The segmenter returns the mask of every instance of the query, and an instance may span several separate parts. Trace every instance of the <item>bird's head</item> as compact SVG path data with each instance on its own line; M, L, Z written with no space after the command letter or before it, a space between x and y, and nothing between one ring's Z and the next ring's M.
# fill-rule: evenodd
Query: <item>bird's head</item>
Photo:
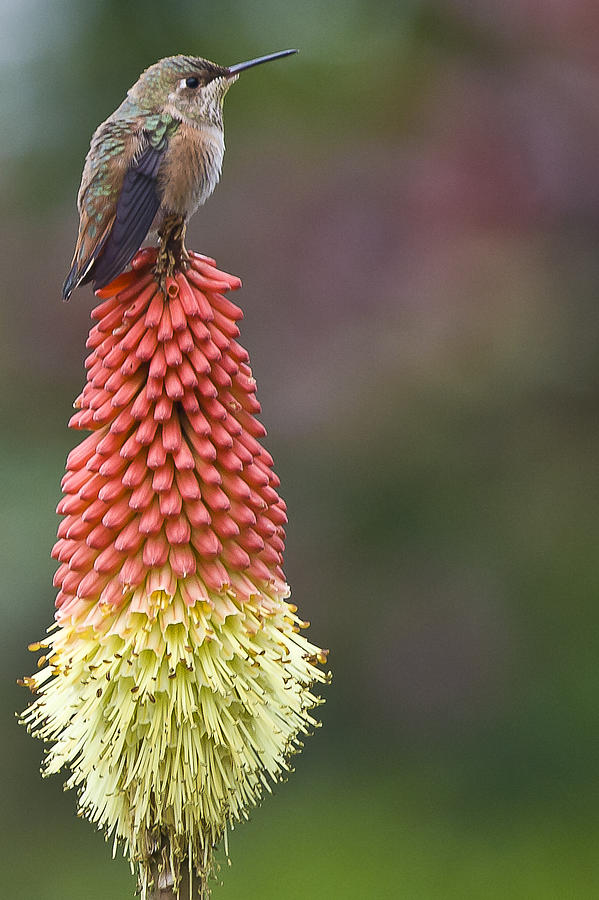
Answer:
M285 50L232 66L222 66L203 58L179 55L162 59L144 71L129 93L139 107L148 113L168 110L173 116L196 125L209 124L222 128L222 104L227 91L245 69L295 53L297 50Z

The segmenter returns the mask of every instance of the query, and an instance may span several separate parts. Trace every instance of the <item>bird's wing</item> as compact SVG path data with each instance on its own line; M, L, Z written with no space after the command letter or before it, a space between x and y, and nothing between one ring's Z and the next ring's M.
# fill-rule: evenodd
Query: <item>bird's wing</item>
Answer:
M141 245L149 230L161 203L157 185L158 172L166 146L166 140L155 147L148 143L132 162L125 174L121 191L118 198L114 220L98 255L85 280L93 280L96 289L106 285L127 266Z
M169 133L167 129L143 133L136 136L136 153L131 155L131 133L124 137L122 128L116 129L99 131L94 136L83 175L78 201L81 215L80 230L72 267L62 291L66 300L77 286L93 280L95 288L100 288L106 285L127 266L142 243L160 206L160 199L157 182L159 169L168 143ZM124 161L121 186L115 183L115 160ZM114 201L114 191L118 191L118 200Z
M88 275L107 238L115 218L114 192L120 192L126 169L133 156L133 146L137 139L134 130L134 120L118 123L111 117L99 126L94 133L86 159L78 195L78 206L80 217L78 237L70 270L63 287L63 298L68 300L72 292Z

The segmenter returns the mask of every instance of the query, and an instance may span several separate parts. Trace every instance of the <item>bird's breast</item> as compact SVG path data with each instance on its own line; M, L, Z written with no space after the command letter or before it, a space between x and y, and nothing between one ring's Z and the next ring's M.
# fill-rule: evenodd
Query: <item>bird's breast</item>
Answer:
M199 206L203 204L214 190L220 177L224 152L224 142L223 131L212 126L198 127L182 123L169 142L160 170L159 181L161 192L161 211L166 214L174 213L189 218Z

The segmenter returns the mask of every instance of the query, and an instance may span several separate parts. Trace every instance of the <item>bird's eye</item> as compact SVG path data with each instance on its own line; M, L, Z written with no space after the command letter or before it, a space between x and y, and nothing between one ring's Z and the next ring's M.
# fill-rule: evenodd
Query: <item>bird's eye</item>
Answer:
M188 77L185 81L186 86L189 88L194 89L198 87L199 85L199 81L197 77Z

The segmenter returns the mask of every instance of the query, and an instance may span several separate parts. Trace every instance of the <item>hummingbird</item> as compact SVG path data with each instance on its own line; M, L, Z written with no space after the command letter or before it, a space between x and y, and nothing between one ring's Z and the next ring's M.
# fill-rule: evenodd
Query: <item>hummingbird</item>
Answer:
M91 281L96 289L102 288L125 269L151 230L157 229L163 246L173 237L178 243L179 256L184 253L183 242L187 221L214 191L220 177L225 146L222 109L224 97L241 72L258 65L296 53L292 48L230 66L221 66L204 58L180 55L161 59L143 72L119 107L94 132L85 162L77 202L80 219L78 236L71 268L63 285L63 299L68 300L75 288Z

